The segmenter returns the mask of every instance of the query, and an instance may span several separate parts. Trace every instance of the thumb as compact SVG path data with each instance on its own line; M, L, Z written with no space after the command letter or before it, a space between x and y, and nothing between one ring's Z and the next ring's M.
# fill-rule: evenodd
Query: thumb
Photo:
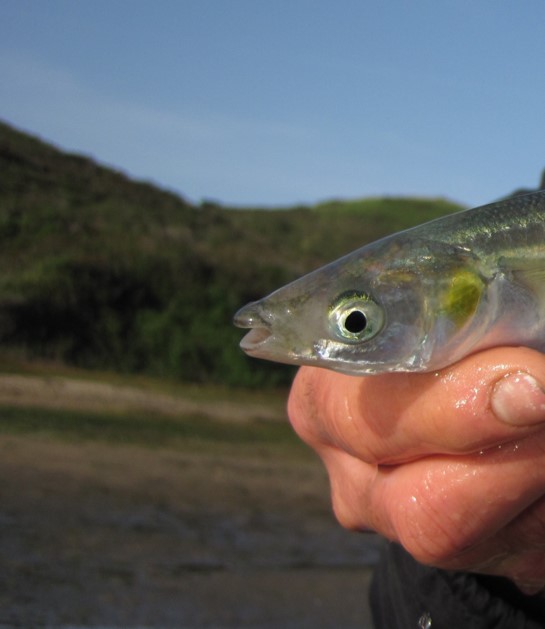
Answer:
M525 371L507 374L495 384L491 397L491 408L498 419L509 425L516 426L531 426L545 421L545 392L543 388L533 376Z

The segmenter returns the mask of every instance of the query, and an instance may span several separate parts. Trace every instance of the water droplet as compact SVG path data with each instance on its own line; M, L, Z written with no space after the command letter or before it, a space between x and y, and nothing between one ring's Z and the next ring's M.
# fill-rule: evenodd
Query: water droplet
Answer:
M432 626L432 622L431 615L429 612L425 612L420 618L418 622L418 629L430 629Z

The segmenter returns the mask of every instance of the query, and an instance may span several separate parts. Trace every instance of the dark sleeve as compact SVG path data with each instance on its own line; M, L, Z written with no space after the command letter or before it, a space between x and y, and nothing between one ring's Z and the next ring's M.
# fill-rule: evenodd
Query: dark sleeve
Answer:
M468 629L545 629L545 599L540 596L524 596L512 582L504 578L441 570L421 565L398 545L389 544L384 547L381 559L375 571L370 591L370 600L375 629L443 629L463 628Z

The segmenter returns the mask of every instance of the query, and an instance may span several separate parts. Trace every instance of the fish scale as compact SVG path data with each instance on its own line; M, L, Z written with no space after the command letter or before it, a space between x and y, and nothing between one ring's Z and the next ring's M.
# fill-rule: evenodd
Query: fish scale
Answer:
M432 371L453 363L467 355L486 348L504 345L522 345L545 350L545 190L512 198L440 218L371 243L279 289L267 297L243 307L235 316L235 325L251 329L241 342L242 349L252 356L286 363L315 365L355 375L402 371Z

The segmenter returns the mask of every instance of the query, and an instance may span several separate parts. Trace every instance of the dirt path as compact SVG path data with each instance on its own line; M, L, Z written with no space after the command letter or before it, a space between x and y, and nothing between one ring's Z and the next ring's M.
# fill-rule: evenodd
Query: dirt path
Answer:
M44 408L100 411L157 413L170 416L191 415L204 415L215 419L229 421L247 421L255 419L270 420L285 420L285 412L263 404L239 403L227 400L209 401L195 401L182 396L166 394L134 387L114 385L102 382L88 381L57 376L34 376L3 374L0 378L0 403L11 405L30 406Z

